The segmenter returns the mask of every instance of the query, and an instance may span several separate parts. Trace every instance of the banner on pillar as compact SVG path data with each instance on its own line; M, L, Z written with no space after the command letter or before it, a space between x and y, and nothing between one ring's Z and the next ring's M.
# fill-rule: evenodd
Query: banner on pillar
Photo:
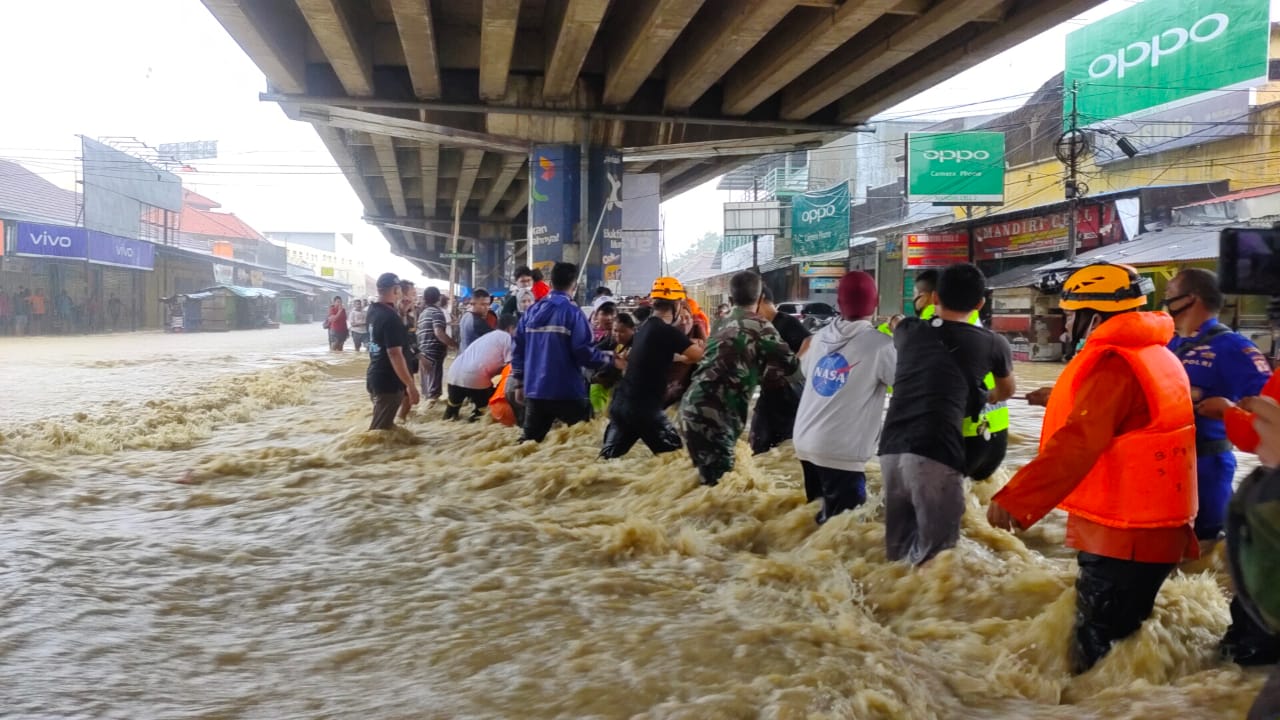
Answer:
M574 225L578 221L580 179L578 147L573 145L536 145L530 155L529 250L531 266L548 272L553 264L564 259L564 248L573 242Z
M588 233L594 232L598 222L600 229L589 257L582 259L586 265L585 279L589 297L594 289L620 274L621 266L623 234L623 170L622 155L616 148L594 147L590 151L588 201ZM607 283L616 290L616 282ZM590 237L583 242L590 243Z
M660 175L656 173L626 175L623 187L622 242L618 292L623 295L648 295L654 280L661 275L661 258L659 236Z

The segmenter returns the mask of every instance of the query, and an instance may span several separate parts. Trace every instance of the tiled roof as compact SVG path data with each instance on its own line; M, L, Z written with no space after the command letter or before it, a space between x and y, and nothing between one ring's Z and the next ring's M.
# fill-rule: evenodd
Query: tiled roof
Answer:
M60 188L37 174L14 162L0 160L0 216L22 220L39 221L73 226L78 224L79 193Z
M177 229L181 232L214 237L265 240L262 235L232 213L223 213L203 210L190 206L185 206L179 220Z
M207 197L184 188L183 191L183 202L184 206L193 206L202 210L206 210L221 207L219 203Z

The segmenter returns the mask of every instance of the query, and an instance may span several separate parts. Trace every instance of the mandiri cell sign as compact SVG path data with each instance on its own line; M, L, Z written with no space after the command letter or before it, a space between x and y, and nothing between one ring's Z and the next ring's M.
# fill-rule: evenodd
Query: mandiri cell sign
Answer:
M908 133L906 140L906 179L908 200L943 205L969 205L1002 204L1004 200L1005 172L1005 138L1003 132L962 132Z
M1147 0L1075 31L1067 36L1064 83L1064 123L1070 123L1073 86L1078 83L1076 107L1082 127L1116 118L1141 116L1177 106L1212 91L1251 88L1267 80L1270 15L1269 0Z

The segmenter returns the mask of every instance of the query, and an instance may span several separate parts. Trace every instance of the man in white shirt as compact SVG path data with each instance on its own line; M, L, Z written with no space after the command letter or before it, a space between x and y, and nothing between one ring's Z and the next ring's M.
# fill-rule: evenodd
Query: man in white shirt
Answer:
M821 500L822 506L815 519L820 524L842 512L865 503L865 463L876 454L887 387L892 384L896 370L897 355L892 338L877 330L869 320L879 303L875 280L865 272L851 271L840 280L838 291L840 317L820 329L811 339L809 350L802 357L802 369L806 378L795 421L793 439L796 457L801 461L807 501Z
M505 314L500 317L497 331L487 333L471 343L455 360L449 369L447 380L447 402L444 419L455 420L459 418L462 405L469 398L475 407L469 419L473 422L483 414L494 391L493 378L501 374L503 367L510 362L514 335L518 324L518 318L511 314Z

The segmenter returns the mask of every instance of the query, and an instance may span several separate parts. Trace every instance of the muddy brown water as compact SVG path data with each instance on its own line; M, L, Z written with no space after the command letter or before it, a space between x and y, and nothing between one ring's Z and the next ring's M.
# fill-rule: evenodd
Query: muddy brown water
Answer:
M989 528L983 505L1008 473L970 489L962 543L919 570L885 562L878 477L872 472L869 504L816 528L789 445L753 459L740 447L739 466L718 489L701 489L684 453L655 458L641 447L619 462L596 462L602 423L553 430L545 444L515 446L517 431L489 423L450 424L421 409L404 430L368 434L362 358L326 354L322 330L312 327L220 334L0 340L0 717L404 718L1242 718L1263 676L1217 659L1216 642L1228 623L1224 575L1213 557L1165 584L1153 619L1084 677L1066 673L1066 648L1074 610L1072 554L1061 547L1064 525L1060 512L1020 537ZM1015 400L1009 471L1033 456L1041 412ZM1059 365L1019 365L1023 390L1052 382Z

